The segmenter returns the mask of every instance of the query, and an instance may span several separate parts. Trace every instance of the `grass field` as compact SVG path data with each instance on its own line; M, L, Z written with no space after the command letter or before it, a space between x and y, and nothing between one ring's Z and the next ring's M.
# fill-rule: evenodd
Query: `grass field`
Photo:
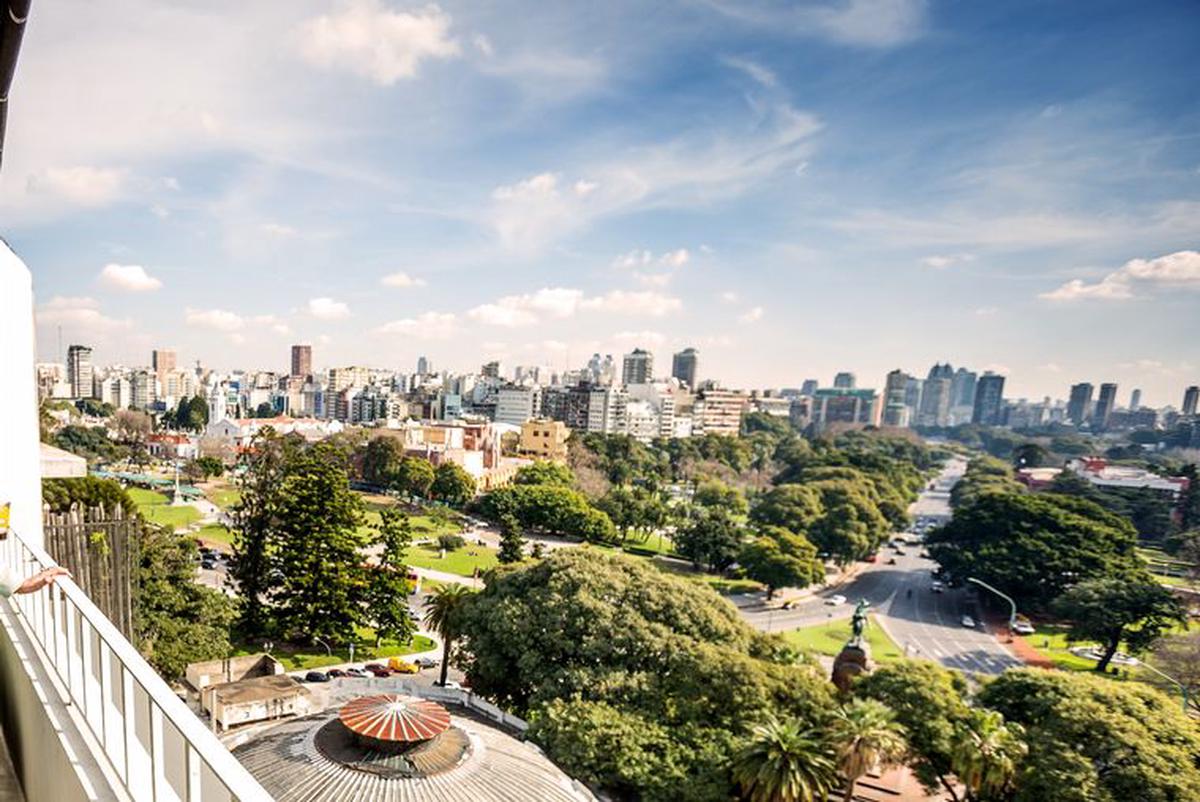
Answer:
M1045 657L1053 662L1058 669L1070 671L1088 671L1095 668L1096 662L1073 654L1068 650L1070 646L1079 644L1070 644L1067 639L1067 628L1061 625L1045 624L1038 624L1036 633L1032 635L1020 636L1025 642Z
M234 506L240 499L240 490L233 486L225 483L221 483L213 486L206 492L207 499L214 504L224 510L228 510Z
M850 619L842 619L793 630L783 634L788 642L805 650L832 657L840 653L851 634ZM871 659L878 663L886 663L904 658L902 651L877 623L874 616L868 616L869 623L864 635L871 651Z
M409 517L412 527L414 537L418 539L429 538L435 538L442 534L457 534L462 531L462 527L456 520L444 521L437 520L427 515L410 513ZM380 510L392 505L376 500L387 497L371 496L364 496L366 509L365 516L365 524L358 529L362 534L369 534L377 528L381 519Z
M190 506L171 506L169 497L156 491L134 487L126 490L142 515L152 523L178 530L198 521L201 517L200 511Z
M664 571L689 580L707 585L717 592L725 595L739 593L744 593L761 591L765 588L761 583L748 579L727 578L722 576L694 570L689 565L661 559L652 559L652 564Z
M444 558L440 557L439 549L435 546L418 545L410 548L406 555L406 560L410 566L446 572L464 576L473 576L477 568L480 574L498 564L495 550L485 546L469 545L457 550L448 552Z
M287 670L310 669L350 662L348 647L335 648L330 656L320 645L313 646L275 643L270 654L283 664ZM354 658L354 662L369 662L390 657L424 652L434 648L437 644L427 636L417 635L410 643L400 644L385 639L380 649L376 650L374 632L366 628L358 628ZM263 651L261 643L245 643L236 647L234 656L257 653Z
M215 544L220 547L225 551L229 551L232 547L232 532L223 525L214 523L203 525L196 534L197 538L208 543Z

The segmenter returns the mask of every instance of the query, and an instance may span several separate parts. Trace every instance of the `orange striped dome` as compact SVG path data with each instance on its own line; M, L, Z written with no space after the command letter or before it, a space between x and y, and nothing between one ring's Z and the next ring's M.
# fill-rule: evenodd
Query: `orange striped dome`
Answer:
M343 725L356 734L379 742L398 743L413 743L428 740L447 730L450 725L450 715L444 707L434 702L393 694L382 694L357 698L343 705L339 712L339 718Z

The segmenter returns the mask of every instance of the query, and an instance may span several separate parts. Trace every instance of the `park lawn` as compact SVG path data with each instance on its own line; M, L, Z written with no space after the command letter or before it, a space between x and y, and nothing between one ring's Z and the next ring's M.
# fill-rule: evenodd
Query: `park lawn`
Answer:
M414 539L435 538L443 534L459 534L462 530L462 526L457 520L441 521L427 515L410 513L409 518L412 528ZM380 510L391 505L367 501L364 517L364 524L358 528L359 533L368 536L375 532L381 520Z
M801 649L836 658L851 636L851 624L849 619L843 618L794 630L784 633L785 640ZM887 663L903 659L903 653L897 645L877 623L874 616L868 616L868 625L865 631L865 637L871 652L871 659L877 663Z
M1097 662L1073 654L1069 650L1070 646L1085 645L1081 643L1069 643L1067 639L1068 628L1064 625L1046 624L1038 624L1036 634L1019 636L1031 647L1047 659L1054 663L1055 667L1067 671L1093 671Z
M221 524L204 524L195 535L198 539L207 543L212 543L224 548L224 550L228 550L232 549L232 542L233 534L228 528Z
M183 529L199 520L202 516L198 510L191 506L172 506L168 497L159 492L142 488L133 487L126 489L142 516L152 523L175 530Z
M272 647L271 655L281 662L287 670L313 669L350 662L349 650L347 646L333 649L330 655L321 645L277 644ZM376 651L374 631L364 627L358 627L353 662L366 662L428 651L437 645L430 637L416 634L413 639L404 645L391 640L384 640L380 648ZM236 646L234 656L263 652L262 643L243 643Z
M717 592L724 595L762 591L765 587L760 583L751 579L741 578L731 578L694 569L690 566L679 562L662 559L654 558L650 561L659 569L691 581L707 585Z
M406 561L410 566L445 572L469 577L474 575L477 569L480 574L496 566L498 562L495 549L483 546L469 544L460 549L446 552L445 558L440 557L440 551L435 544L412 546L406 553Z
M241 500L240 489L224 483L220 483L215 485L206 492L206 496L209 501L223 510L229 510Z

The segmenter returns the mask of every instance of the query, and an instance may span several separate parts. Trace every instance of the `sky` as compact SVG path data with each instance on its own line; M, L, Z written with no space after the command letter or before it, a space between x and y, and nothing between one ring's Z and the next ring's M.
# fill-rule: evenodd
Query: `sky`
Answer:
M314 1L62 0L33 6L12 94L0 189L0 231L34 271L40 358L55 360L59 342L92 344L97 363L146 364L155 346L220 369L286 367L290 343L312 342L316 368L357 363L412 371L422 353L449 370L473 370L483 361L576 368L592 354L648 348L664 373L674 349L699 349L701 375L734 387L787 387L849 369L870 387L896 366L922 376L935 360L1006 373L1010 397L1063 397L1073 381L1118 381L1122 403L1136 386L1150 405L1179 404L1184 387L1200 381L1200 7L1194 2L894 0L665 0L655 3Z

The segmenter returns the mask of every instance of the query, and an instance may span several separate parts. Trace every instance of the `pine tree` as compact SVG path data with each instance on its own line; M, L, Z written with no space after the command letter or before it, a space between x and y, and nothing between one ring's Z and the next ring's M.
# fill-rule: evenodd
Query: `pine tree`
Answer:
M394 507L381 510L381 522L375 532L373 543L381 548L378 565L372 569L367 590L368 615L375 630L377 649L384 639L390 639L402 644L411 640L416 628L408 608L407 597L410 591L405 560L406 552L412 542L412 530L409 516Z
M500 525L501 534L499 551L497 556L500 563L507 564L518 562L524 558L524 549L525 539L521 532L520 525L515 516L510 513L506 513L501 516Z

